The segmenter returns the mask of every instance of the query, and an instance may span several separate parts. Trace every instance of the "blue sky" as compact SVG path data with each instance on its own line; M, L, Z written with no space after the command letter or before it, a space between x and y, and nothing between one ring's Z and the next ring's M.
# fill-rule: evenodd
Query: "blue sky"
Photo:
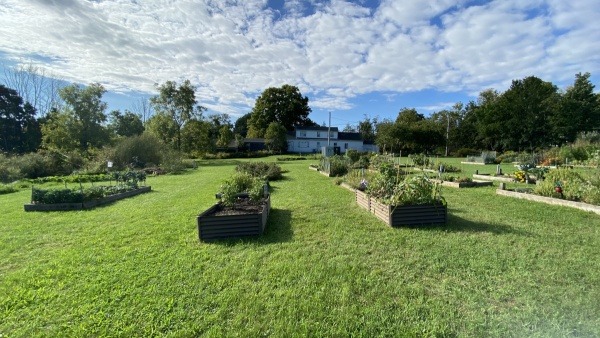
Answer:
M600 5L597 0L498 0L494 1L442 0L358 0L354 1L278 0L177 0L0 0L0 62L7 66L29 62L69 82L103 84L109 91L104 98L112 109L130 109L137 100L157 93L153 84L188 79L197 86L197 100L212 112L230 114L234 119L250 111L258 95L266 88L286 84L296 85L310 99L311 119L319 123L327 121L328 112L332 112L332 124L342 127L347 123L354 124L365 116L394 119L401 107L411 107L426 115L473 99L486 88L505 90L513 80L535 75L564 89L573 82L576 72L591 72L594 85L600 84Z

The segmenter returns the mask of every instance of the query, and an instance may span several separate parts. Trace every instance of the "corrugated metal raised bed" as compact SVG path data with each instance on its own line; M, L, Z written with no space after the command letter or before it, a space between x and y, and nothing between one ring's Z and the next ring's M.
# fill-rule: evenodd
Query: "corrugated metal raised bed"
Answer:
M199 239L205 241L219 239L232 238L248 236L255 236L263 234L267 221L271 206L270 201L270 194L266 198L261 212L235 215L216 215L214 214L222 208L222 203L217 203L207 210L197 216L197 222Z
M378 202L375 198L369 197L366 193L356 190L356 200L359 206L368 210L378 218L390 226L394 227L403 225L407 226L424 225L445 225L447 222L447 206L441 203L433 205L414 205L392 206Z
M116 201L152 191L150 186L144 186L134 190L112 195L103 198L77 203L67 203L45 204L39 204L33 203L24 205L24 211L62 211L79 210L90 209L100 205L108 204Z

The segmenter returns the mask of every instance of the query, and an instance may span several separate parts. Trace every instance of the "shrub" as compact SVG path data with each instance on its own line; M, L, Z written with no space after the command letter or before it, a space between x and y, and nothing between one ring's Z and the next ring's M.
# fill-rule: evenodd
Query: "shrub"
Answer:
M283 177L281 167L275 163L257 162L247 162L236 165L236 172L246 173L253 177L260 178L271 181L279 180Z
M350 168L350 164L348 158L338 155L334 155L334 156L322 158L319 168L320 171L328 172L330 176L343 176L347 174Z
M221 192L220 194L222 203L227 206L233 206L240 196L240 194L247 193L250 201L257 202L261 200L264 196L264 190L265 182L262 180L245 173L237 173L227 180L221 185Z
M410 154L409 157L412 161L415 166L423 168L428 167L430 160L425 154L421 153L422 154Z
M496 157L496 163L510 163L515 162L517 161L518 153L513 151L507 151L502 154Z
M0 195L12 193L18 191L18 190L15 186L11 184L11 185L0 184Z
M479 156L480 152L474 149L470 148L461 148L454 152L454 156L457 157L477 156L478 154Z
M417 205L445 203L440 191L440 185L433 182L424 175L408 176L401 180L391 179L382 175L377 175L368 185L367 192L377 199L386 204L395 206L408 205Z
M361 155L358 150L352 149L348 149L345 154L347 158L348 157L350 159L351 163L354 163L360 160Z
M580 201L582 196L582 186L585 182L581 175L571 169L557 169L551 170L546 174L544 181L537 185L535 189L536 194L549 197L563 197L569 200ZM555 188L558 184L562 189L562 196L556 192Z
M22 178L22 176L19 170L9 158L4 156L5 155L0 154L0 182L7 183L13 182Z
M145 132L144 134L122 139L114 148L111 154L115 169L120 170L127 168L125 167L136 168L144 168L148 163L152 163L156 164L161 163L165 160L165 156L168 152L165 145L162 144L159 139L153 135Z

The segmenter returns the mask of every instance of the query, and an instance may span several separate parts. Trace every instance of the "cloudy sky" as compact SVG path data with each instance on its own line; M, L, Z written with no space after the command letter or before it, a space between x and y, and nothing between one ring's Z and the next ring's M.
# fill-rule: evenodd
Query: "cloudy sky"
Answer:
M266 88L286 84L296 85L310 100L311 118L321 124L332 111L332 124L341 126L361 119L364 115L394 118L401 107L414 107L426 114L449 107L457 101L467 102L487 87L505 91L512 80L534 75L564 88L573 82L576 72L590 72L595 85L600 88L600 0L474 0L357 0L353 1L281 0L0 0L0 62L7 66L19 62L33 62L70 82L103 84L111 93L104 98L114 108L127 109L138 96L156 93L154 84L172 80L190 79L197 87L197 100L211 111L231 114L234 118L250 111L257 96Z

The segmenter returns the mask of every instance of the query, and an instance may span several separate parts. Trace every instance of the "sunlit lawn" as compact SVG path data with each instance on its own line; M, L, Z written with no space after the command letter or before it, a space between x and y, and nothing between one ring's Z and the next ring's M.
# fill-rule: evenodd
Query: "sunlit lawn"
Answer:
M221 181L233 173L236 160L202 161L198 170L181 175L148 178L155 191L89 211L25 213L22 205L29 200L30 190L0 196L0 337L60 336L265 336L422 336L525 337L600 336L600 216L576 210L496 196L493 188L443 189L449 208L449 224L441 228L390 228L355 205L353 193L333 184L333 180L307 169L310 161L281 162L287 179L273 183L273 208L264 237L207 243L198 242L195 215L211 206Z

